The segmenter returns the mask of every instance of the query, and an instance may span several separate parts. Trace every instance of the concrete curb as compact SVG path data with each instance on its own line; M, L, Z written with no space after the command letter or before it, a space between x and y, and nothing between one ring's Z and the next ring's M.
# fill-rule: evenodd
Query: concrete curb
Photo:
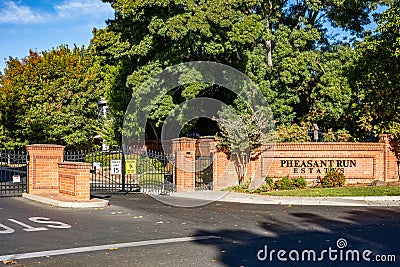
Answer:
M215 201L229 202L251 204L289 205L314 205L337 206L400 206L400 196L387 196L379 197L375 196L353 197L294 197L268 196L231 192L222 197L217 197L217 194L212 191L204 192L198 191L200 192L193 192L175 193L171 195L175 197L203 200L210 200L215 199Z
M23 193L22 196L23 198L46 204L53 206L65 208L100 208L108 206L109 202L108 200L96 199L95 201L75 202L67 201L63 201L59 200L31 194Z

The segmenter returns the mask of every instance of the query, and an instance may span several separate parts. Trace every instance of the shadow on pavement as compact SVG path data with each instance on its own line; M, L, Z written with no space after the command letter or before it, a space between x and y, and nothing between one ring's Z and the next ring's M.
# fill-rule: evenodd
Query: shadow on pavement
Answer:
M266 235L258 234L250 230L236 230L228 229L213 231L200 230L195 233L200 236L213 235L223 237L216 245L215 241L197 241L197 243L207 246L217 246L219 256L215 260L215 266L320 266L399 266L400 258L400 215L398 211L381 208L364 210L349 210L343 213L340 218L333 218L325 217L313 212L288 212L289 220L282 221L266 216L258 222L259 227L267 233ZM285 254L281 254L281 259L288 259L285 261L279 260L277 254L279 250L284 250ZM362 258L367 249L373 252L369 255L365 254L365 258L372 260L368 262ZM377 254L380 260L386 259L385 263L377 260ZM360 258L357 262L357 252ZM316 252L315 259L312 251ZM271 250L275 250L271 257ZM328 251L322 254L323 249ZM395 259L390 258L393 254ZM257 253L261 259L257 258Z

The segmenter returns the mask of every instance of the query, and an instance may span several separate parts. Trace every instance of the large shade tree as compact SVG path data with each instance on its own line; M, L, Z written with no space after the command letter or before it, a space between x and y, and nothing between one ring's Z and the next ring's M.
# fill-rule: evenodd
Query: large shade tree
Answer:
M400 51L400 5L399 1L395 0L392 4L382 15L377 17L378 26L374 33L356 46L359 59L354 70L354 86L355 90L354 99L352 106L352 117L359 129L361 129L361 133L374 133L375 135L385 133L391 135L391 142L398 159L400 160Z
M400 6L399 1L394 1L392 5L382 15L378 17L378 26L374 33L361 42L356 44L359 59L354 70L354 77L355 97L353 107L355 111L354 114L359 126L364 132L385 133L393 133L395 137L400 138L400 31Z
M326 26L330 25L346 30L351 34L361 36L364 26L370 22L369 15L383 0L356 1L348 0L331 0L327 1L313 0L296 1L280 0L242 0L230 1L210 0L206 1L160 0L125 1L121 0L102 0L111 4L115 11L115 18L109 20L107 28L94 31L92 46L102 65L104 75L108 80L107 94L109 103L117 124L121 125L126 107L132 94L138 91L144 81L167 66L189 61L213 61L223 63L238 69L250 77L260 87L270 104L278 124L287 124L303 121L319 123L322 128L341 127L346 126L343 117L350 101L351 89L346 76L356 55L351 47L340 42L335 42ZM201 95L222 99L226 98L226 90L213 86L208 87L187 87L165 97L150 122L156 133L160 123L174 106L181 101Z
M94 140L97 117L97 103L102 91L96 85L99 81L95 71L92 57L88 54L86 49L77 47L70 49L65 45L51 50L38 53L31 50L29 55L23 59L9 58L4 73L0 77L0 143L1 147L10 149L22 147L27 144L36 143L48 143L65 145L69 147L80 148L91 146Z

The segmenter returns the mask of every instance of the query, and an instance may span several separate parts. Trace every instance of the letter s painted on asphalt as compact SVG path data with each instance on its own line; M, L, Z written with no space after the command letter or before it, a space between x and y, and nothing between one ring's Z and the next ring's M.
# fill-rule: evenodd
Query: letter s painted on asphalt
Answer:
M46 224L47 227L59 229L64 229L71 228L71 225L64 223L56 221L50 221L50 218L42 217L30 217L29 220L36 223L42 224Z
M1 224L0 223L0 228L2 228L6 230L2 230L1 229L0 234L9 234L15 232L15 230L5 225Z

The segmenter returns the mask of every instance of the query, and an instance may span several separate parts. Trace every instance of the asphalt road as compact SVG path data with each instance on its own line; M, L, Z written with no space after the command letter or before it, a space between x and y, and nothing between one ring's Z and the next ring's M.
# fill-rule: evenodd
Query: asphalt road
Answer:
M247 266L400 266L400 208L300 206L258 205L215 202L205 206L194 208L182 208L165 205L145 195L117 195L109 198L111 206L101 209L70 209L56 208L19 198L0 198L0 259L8 259L13 255L24 258L11 261L4 260L3 264L28 266Z

